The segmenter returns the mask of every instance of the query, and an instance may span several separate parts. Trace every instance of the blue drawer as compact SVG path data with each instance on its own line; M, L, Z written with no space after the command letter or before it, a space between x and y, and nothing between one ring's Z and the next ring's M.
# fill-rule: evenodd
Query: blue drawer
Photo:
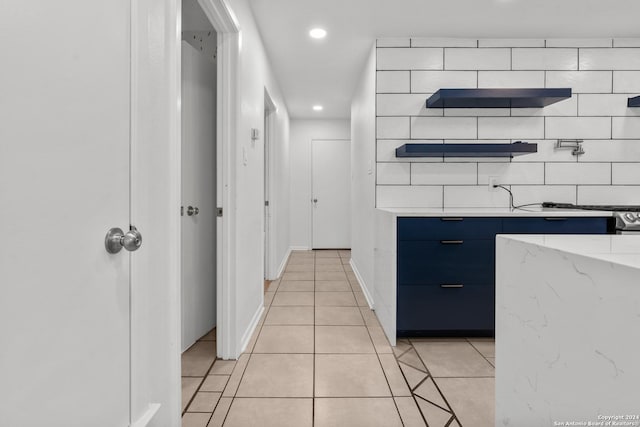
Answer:
M400 335L408 335L420 333L427 335L448 334L470 334L475 331L491 334L494 329L494 311L495 299L493 287L481 287L475 286L459 288L423 287L398 287L397 314L397 330Z
M483 240L435 241L398 241L397 272L398 276L397 281L399 286L411 286L453 284L463 284L471 286L483 285L493 287L495 266L495 245L494 240Z
M583 217L561 218L539 218L507 218L503 219L503 229L502 233L507 234L607 234L607 228L608 218L604 217Z
M398 240L404 241L411 240L472 239L494 239L495 235L501 232L502 222L501 218L411 218L403 217L397 219Z

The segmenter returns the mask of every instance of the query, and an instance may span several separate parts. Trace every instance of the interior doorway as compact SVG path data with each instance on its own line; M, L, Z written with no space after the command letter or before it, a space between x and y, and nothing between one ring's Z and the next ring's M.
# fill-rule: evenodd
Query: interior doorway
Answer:
M197 342L216 327L216 280L217 272L216 253L217 241L216 218L216 174L216 155L217 149L216 126L217 81L216 32L196 0L182 0L181 88L181 191L182 197L181 217L181 350L185 351L193 345L205 345ZM211 357L215 357L215 347L210 350Z
M351 178L350 165L350 140L312 140L311 146L312 166L312 197L311 201L312 209L312 249L348 249L351 245L351 230L350 223L351 201L350 182Z

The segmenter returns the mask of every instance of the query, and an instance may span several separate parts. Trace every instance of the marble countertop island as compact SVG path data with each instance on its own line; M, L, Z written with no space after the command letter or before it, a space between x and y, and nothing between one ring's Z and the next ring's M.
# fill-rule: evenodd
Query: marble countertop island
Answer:
M496 426L526 427L583 425L588 426L640 426L640 235L498 235L496 246Z

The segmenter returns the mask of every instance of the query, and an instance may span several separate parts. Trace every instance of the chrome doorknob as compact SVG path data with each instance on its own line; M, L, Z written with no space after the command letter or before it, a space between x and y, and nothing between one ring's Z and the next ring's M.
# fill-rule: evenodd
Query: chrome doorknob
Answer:
M196 208L195 208L192 206L188 206L187 209L187 215L190 216L194 216L192 215L197 214L196 212Z
M124 248L128 251L135 251L142 245L142 237L139 231L132 225L131 228L126 234L119 228L111 228L108 232L105 238L105 246L108 253L115 254L119 252Z
M317 203L318 201L317 197L316 199L315 197L312 201L314 202L312 203Z
M199 213L199 209L198 207L194 207L194 215L198 215Z

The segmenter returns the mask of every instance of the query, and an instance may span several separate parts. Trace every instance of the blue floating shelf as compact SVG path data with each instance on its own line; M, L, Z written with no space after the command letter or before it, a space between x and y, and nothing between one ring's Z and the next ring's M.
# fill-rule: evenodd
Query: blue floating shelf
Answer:
M496 88L494 89L440 89L427 99L426 108L535 108L544 107L568 98L572 96L572 88L516 88L510 89Z
M537 143L516 142L509 144L481 143L465 144L406 144L401 146L396 149L396 157L496 157L512 157L537 152Z
M628 99L628 107L640 107L640 96L635 96L637 97L629 98Z

